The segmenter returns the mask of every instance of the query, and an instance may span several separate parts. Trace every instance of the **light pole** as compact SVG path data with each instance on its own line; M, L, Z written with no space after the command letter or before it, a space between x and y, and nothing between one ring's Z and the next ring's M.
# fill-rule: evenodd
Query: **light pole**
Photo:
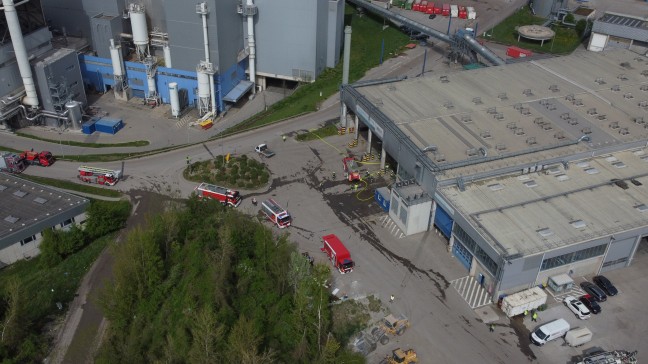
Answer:
M63 146L62 148L62 132L60 131L58 132L59 138L59 143L61 151L62 158L65 158Z

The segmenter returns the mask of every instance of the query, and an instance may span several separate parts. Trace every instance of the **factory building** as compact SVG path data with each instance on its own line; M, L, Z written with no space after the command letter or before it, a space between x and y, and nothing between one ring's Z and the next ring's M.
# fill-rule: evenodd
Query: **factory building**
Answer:
M592 27L592 33L588 45L588 50L593 51L601 51L608 48L625 48L643 54L648 53L648 22L645 18L631 15L606 12L600 18L595 20Z
M389 215L403 233L409 235L431 230L443 237L449 252L493 299L537 285L547 284L550 277L562 274L578 276L598 273L630 265L639 244L647 244L648 226L648 57L623 49L598 53L580 53L563 57L445 74L431 77L343 86L341 98L350 114L346 119L350 126L355 126L355 137L367 138L367 149L362 152L379 156L381 166L397 166L398 182L391 188Z
M3 201L0 205L0 268L23 259L28 259L39 254L39 247L44 231L48 229L63 229L68 228L74 224L82 225L86 220L86 210L89 204L89 200L6 174L0 174L0 197Z

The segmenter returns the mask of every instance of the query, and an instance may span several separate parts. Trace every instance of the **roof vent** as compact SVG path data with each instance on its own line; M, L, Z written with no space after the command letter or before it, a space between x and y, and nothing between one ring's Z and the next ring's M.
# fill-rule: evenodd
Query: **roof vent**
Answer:
M533 188L538 186L538 184L533 180L528 181L524 182L524 184L526 187Z
M617 186L625 190L629 188L628 184L624 180L616 179L612 179L611 182L615 184Z
M590 174L591 175L600 173L598 169L596 168L586 168L584 171L588 174Z
M577 229L582 229L586 227L588 225L582 220L575 220L570 222L571 226Z
M555 233L549 228L543 228L535 231L542 237L548 237L553 235Z

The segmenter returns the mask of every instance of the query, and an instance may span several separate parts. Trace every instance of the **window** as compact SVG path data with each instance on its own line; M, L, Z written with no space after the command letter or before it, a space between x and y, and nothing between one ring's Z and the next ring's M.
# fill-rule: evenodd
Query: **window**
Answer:
M574 252L561 255L556 257L550 258L543 260L541 268L543 271L564 265L599 256L603 255L606 249L607 244L602 244L600 245L584 249Z
M73 218L66 220L59 225L62 227L64 227L73 223L74 222L74 218Z
M23 246L35 240L36 240L36 236L34 235L31 236L26 238L20 241L21 246Z
M497 263L469 236L458 224L454 224L453 232L456 239L460 240L462 245L470 251L475 257L491 274L495 276L497 271L498 267Z

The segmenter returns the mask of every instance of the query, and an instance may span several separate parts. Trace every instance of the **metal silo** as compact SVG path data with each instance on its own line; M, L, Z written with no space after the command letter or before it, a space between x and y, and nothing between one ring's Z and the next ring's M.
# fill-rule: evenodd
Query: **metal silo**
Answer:
M198 106L199 114L203 115L209 111L210 101L210 85L209 81L210 75L204 71L203 67L198 66L197 70L198 90Z
M81 104L77 101L71 100L66 103L65 106L68 111L68 116L72 126L72 130L81 130L82 118Z
M129 14L131 21L133 39L133 43L135 44L137 53L140 58L141 59L148 54L148 43L149 41L146 17L143 4L130 4L129 9Z

